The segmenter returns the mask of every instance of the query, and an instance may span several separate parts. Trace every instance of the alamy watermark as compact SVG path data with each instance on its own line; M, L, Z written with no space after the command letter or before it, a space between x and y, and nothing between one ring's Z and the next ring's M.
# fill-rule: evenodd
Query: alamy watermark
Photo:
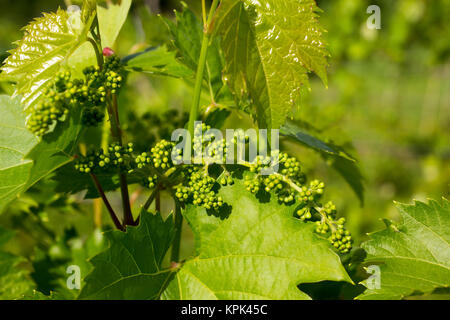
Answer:
M368 289L375 290L381 289L381 270L379 266L377 265L371 265L366 268L366 272L372 275L368 277L366 281L366 285Z
M367 20L366 24L368 29L381 29L381 10L379 6L377 5L370 5L369 7L368 5L366 12L369 14L371 14Z
M279 171L279 129L274 129L270 130L270 137L268 129L249 129L245 130L241 129L226 129L224 136L221 130L210 127L199 121L195 122L195 130L193 140L189 131L181 128L174 131L171 137L172 142L177 143L173 150L171 157L174 165L185 164L234 164L257 163L261 169L259 173L263 175L269 175Z
M79 266L77 265L71 265L67 267L66 272L69 275L66 282L67 288L71 290L77 289L77 290L81 289L81 271Z

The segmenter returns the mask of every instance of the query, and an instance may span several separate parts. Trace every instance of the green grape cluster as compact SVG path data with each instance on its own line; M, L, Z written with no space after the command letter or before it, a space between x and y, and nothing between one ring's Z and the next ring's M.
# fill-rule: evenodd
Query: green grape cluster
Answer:
M173 167L172 159L171 158L172 154L172 150L175 145L175 143L167 141L168 140L162 140L156 144L151 150L152 158L151 156L152 163L155 168L160 168L164 171L172 167Z
M156 174L153 175L148 177L146 182L146 186L151 189L155 188L156 184L157 186L158 179L158 175Z
M349 232L345 230L342 218L338 220L335 219L336 213L336 206L330 202L322 206L320 200L324 192L324 183L316 179L306 184L306 179L305 175L301 170L301 163L294 157L289 157L286 153L276 154L271 157L265 156L258 156L253 162L248 165L248 169L252 174L245 176L245 183L247 190L255 194L261 191L272 192L278 199L279 203L287 205L297 204L299 207L296 211L296 216L302 221L316 221L316 226L315 231L322 235L329 235L329 240L336 249L343 253L347 253L351 248L352 239ZM272 174L270 170L276 165L280 166ZM265 170L269 170L267 174L261 174Z
M352 246L352 238L349 231L345 229L344 225L345 223L345 218L340 218L336 220L336 206L331 202L329 202L324 205L317 203L313 205L306 205L304 204L297 209L296 214L301 221L310 221L315 220L315 226L316 224L315 232L322 235L328 235L328 239L333 246L342 253L348 253ZM322 186L322 183L315 182L314 186Z
M309 206L306 206L299 208L296 213L299 219L303 221L308 220L309 220L312 218L313 212L312 214L311 209Z
M308 188L298 186L304 183L305 177L301 170L300 163L296 158L290 157L285 153L279 154L275 152L270 156L257 156L255 160L249 164L249 171L255 174L246 176L245 183L249 192L256 193L262 190L269 192L275 191L274 192L280 203L291 204L300 199L301 192L299 193L300 189L308 193ZM278 170L275 170L275 166L278 166Z
M194 155L194 162L199 163L199 158L202 157L201 162L204 165L208 165L214 163L222 163L226 162L226 154L231 145L223 139L218 140L214 140L214 134L208 132L212 127L203 123L201 124L197 124L194 131L193 145Z
M217 195L217 183L215 179L208 175L208 173L201 169L192 171L189 175L188 187L182 186L177 188L176 193L175 193L178 199L183 202L187 202L187 200L191 200L194 205L201 206L207 209L219 209L223 204L223 198Z
M333 231L330 237L328 238L332 245L338 250L343 253L347 253L351 250L353 241L350 233L347 229L346 231L344 226L345 220L345 218L342 218L337 221L337 229Z
M91 66L83 69L84 79L71 79L71 73L66 71L56 74L53 80L43 91L42 98L30 110L27 119L27 126L29 130L38 136L42 136L49 132L52 126L61 121L64 121L72 108L83 108L82 123L87 126L95 126L104 120L104 109L108 90L113 94L120 88L122 80L120 59L116 56L107 57L102 69L98 66Z
M206 123L202 123L200 124L196 124L195 128L194 129L193 146L194 156L195 158L196 155L201 156L203 155L203 149L206 143L205 141L207 141L212 138L212 135L208 134L205 133L212 128L211 127L211 126L204 124Z
M306 185L302 186L297 195L297 200L301 203L309 203L313 202L317 200L322 196L323 192L325 186L323 182L321 182L318 180L314 180L310 182L308 186Z
M148 152L144 152L136 156L134 160L136 169L152 168L151 172L155 172L157 170L164 174L169 169L174 167L174 164L172 160L172 156L175 152L175 143L165 140L161 140ZM148 177L144 183L144 185L150 188L154 188L158 181L158 174L153 174Z
M324 192L325 185L317 179L307 182L298 159L289 156L285 153L273 153L269 156L257 156L253 162L244 162L229 167L225 165L216 165L208 162L189 164L182 164L176 172L176 186L169 184L168 188L175 188L175 195L179 201L186 204L190 203L211 210L218 210L225 204L219 193L220 188L234 183L233 178L235 170L240 176L243 172L244 182L247 190L255 194L262 192L269 193L277 198L279 203L285 205L297 205L296 215L300 220L305 222L310 221L316 224L315 232L328 238L333 247L342 253L350 252L352 241L351 235L344 227L345 218L336 219L336 207L331 201L322 205L320 201ZM175 165L172 157L181 157L181 150L177 150L175 143L164 140L160 140L149 152L144 152L134 158L134 167L138 169L150 169L151 175L146 170L146 180L143 184L151 188L164 181L159 181L160 174L155 174L155 169L164 174ZM86 159L88 170L93 170L98 161L95 157ZM197 132L203 134L210 128L205 125L196 127ZM204 142L196 138L195 144L197 148L204 148ZM217 146L224 149L228 147L223 139ZM245 136L235 138L235 142ZM83 171L85 167L80 167Z
M82 121L83 125L88 126L94 127L96 126L104 120L105 114L99 107L95 107L91 108L86 108L83 112L82 117Z
M152 149L151 147L150 153L145 152L140 155L136 157L135 161L139 169L143 168L148 165L152 165L155 168L160 170L165 171L173 167L172 156L175 143L166 140L162 140L156 144Z
M92 74L91 81L99 83L109 89L112 94L116 93L121 86L123 79L121 72L122 64L119 57L115 55L107 56L101 69L101 71L99 67L95 67L96 71Z
M294 157L289 157L287 153L282 153L279 155L280 173L283 175L287 177L296 181L302 182L304 177L303 173L301 171L301 165L299 161Z
M136 155L135 161L138 169L142 169L143 168L147 165L152 163L152 159L148 153L147 152L143 152L143 153L137 156Z
M75 165L76 170L82 173L99 173L112 172L118 169L122 172L127 172L134 169L134 159L132 154L134 150L132 142L125 146L123 146L116 144L112 144L108 146L107 150L100 149L100 150L90 152L86 157L79 157Z
M202 155L202 159L201 163L204 165L209 165L215 163L227 163L227 154L229 150L232 150L241 143L245 144L249 142L249 136L245 134L243 130L235 131L231 141L227 141L226 139L215 140L215 135L208 132L212 127L203 123L201 124L197 124L195 128L195 133L193 141L194 149L194 157ZM198 163L199 163L198 159L193 158ZM241 159L239 160L245 161L245 159Z
M29 130L38 136L42 136L47 133L52 125L59 121L63 121L68 114L71 106L75 103L77 99L76 94L78 90L74 88L75 84L70 81L71 74L68 72L61 72L56 75L53 82L47 87L43 89L42 95L42 99L30 109L27 119L27 126Z
M218 180L221 186L233 185L234 184L234 180L230 173L226 171L224 171L220 178Z
M244 182L245 185L247 190L255 194L259 192L260 188L261 185L259 180L257 179L246 179Z

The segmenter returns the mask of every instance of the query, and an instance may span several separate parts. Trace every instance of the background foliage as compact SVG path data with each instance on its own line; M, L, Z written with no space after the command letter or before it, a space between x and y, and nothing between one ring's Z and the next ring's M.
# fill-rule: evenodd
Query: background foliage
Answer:
M317 5L323 10L320 21L324 27L331 57L328 72L328 89L324 88L321 79L315 76L310 79L311 92L303 92L301 106L292 121L306 132L322 138L333 151L318 154L287 139L284 145L303 162L308 173L325 181L340 213L347 218L349 228L357 242L368 240L367 232L384 228L383 218L401 221L401 215L393 204L393 200L410 203L412 199L424 200L450 197L450 44L448 40L450 7L446 0L427 1L423 0L376 1L320 0ZM53 193L63 187L55 176L35 184L25 196L9 205L0 217L0 227L16 230L15 234L0 233L0 244L4 244L9 268L21 262L40 290L47 294L58 285L54 280L65 271L67 265L101 251L104 247L93 231L99 228L109 228L109 219L93 200L81 200L81 195L67 196ZM132 74L121 98L121 115L127 135L146 146L165 136L181 124L164 121L168 107L183 112L189 110L192 94L190 85L176 78L190 74L190 70L176 65L173 78L161 78L156 75L169 73L149 65L147 74ZM120 56L133 54L149 46L164 45L163 50L173 45L165 39L174 9L182 9L178 1L132 1L130 13L114 47ZM31 2L7 1L8 10L0 12L0 59L4 59L14 40L22 38L21 28L42 12L56 11L61 2L54 0L40 0ZM382 30L366 29L366 9L369 4L378 4L381 8ZM192 256L194 252L193 234L186 227L183 236L182 257ZM251 126L251 118L234 112L226 125ZM215 96L226 102L227 94L209 77ZM39 176L46 166L30 174L25 162L18 170L18 177L29 174ZM135 188L132 195L133 201L142 201L146 198L142 190ZM13 93L9 83L0 81L0 92L7 94ZM185 1L200 16L199 1ZM163 195L162 212L168 212L173 208ZM59 155L53 159L56 167L63 165L67 159ZM18 274L19 281L25 292L31 285ZM351 170L353 158L358 160L359 171ZM345 181L338 172L352 172ZM160 13L169 20L165 22L154 14ZM154 114L160 115L163 120L155 123ZM35 144L30 137L26 137L31 149ZM202 104L207 107L208 97L202 97ZM120 203L119 196L112 199L113 204ZM82 141L88 146L99 141ZM56 147L50 144L46 152ZM69 298L72 292L62 292ZM30 258L22 261L18 256ZM2 168L9 167L0 161ZM86 264L86 272L92 267Z

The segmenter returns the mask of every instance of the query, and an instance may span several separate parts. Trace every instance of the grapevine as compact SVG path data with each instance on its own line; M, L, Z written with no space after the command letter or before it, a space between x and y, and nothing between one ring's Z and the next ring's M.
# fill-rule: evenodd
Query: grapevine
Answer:
M317 180L313 180L308 183L306 176L302 171L300 161L294 157L290 157L287 153L275 153L271 156L258 156L252 161L241 162L238 166L232 166L222 165L220 173L212 174L210 169L215 165L204 159L200 164L180 164L181 171L172 159L180 160L175 143L165 140L161 140L147 152L136 154L131 143L125 148L113 144L105 151L101 150L84 157L80 157L74 168L84 173L99 173L118 168L125 172L141 171L147 176L142 181L142 185L150 189L155 189L158 185L166 183L165 188L171 189L173 193L180 203L200 206L208 210L218 211L225 203L219 193L221 187L234 184L233 174L239 170L244 172L244 182L248 191L256 196L262 192L275 196L280 204L297 207L295 214L300 221L315 223L315 232L321 236L326 237L337 250L344 254L349 252L352 247L352 238L348 230L344 228L345 218L336 218L336 206L331 202L322 204L321 199L324 192L325 184ZM235 138L232 146L224 140L216 141L212 144L217 151L220 146L225 158L227 149L234 146L239 139ZM198 137L193 144L198 152L204 152L208 146L208 142L200 141ZM197 133L204 134L211 128L202 123L195 128ZM279 170L270 174L262 174L264 169L273 169L276 164ZM168 177L179 184L169 183Z
M83 110L82 119L82 123L86 126L96 126L104 120L107 92L115 93L120 89L123 78L121 74L121 64L120 59L115 55L106 58L103 68L96 66L86 67L83 71L84 79L72 79L71 71L64 71L57 74L54 79L43 91L43 96L40 102L35 105L28 113L27 126L29 130L39 136L42 136L51 131L52 126L55 126L59 122L65 121L72 109L78 108Z

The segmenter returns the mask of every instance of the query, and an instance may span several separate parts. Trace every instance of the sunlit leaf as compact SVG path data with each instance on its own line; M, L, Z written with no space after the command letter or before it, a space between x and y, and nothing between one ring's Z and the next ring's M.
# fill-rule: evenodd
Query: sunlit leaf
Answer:
M168 19L164 19L172 37L172 43L178 54L180 61L196 73L200 55L203 33L203 24L195 15L192 11L185 7L182 12L176 12L175 17L175 22ZM209 45L208 50L204 75L205 80L208 85L208 89L216 101L220 100L221 90L225 91L224 84L222 80L223 58L220 49L220 43L218 39L213 39Z
M127 17L131 4L132 0L122 0L116 3L110 2L105 7L101 5L97 5L97 11L102 47L113 47L116 39Z
M106 236L110 243L110 247L105 251L94 257L91 261L94 267L93 271L85 279L86 284L79 296L80 299L157 299L173 275L172 269L162 269L161 264L173 238L174 227L172 217L168 217L165 222L159 214L154 215L143 211L141 215L141 221L139 227L128 227L126 233L119 231L107 232Z
M372 274L371 278L362 283L368 288L358 299L401 299L417 293L431 293L437 288L448 288L450 284L450 202L444 198L441 202L431 200L427 203L416 201L414 205L396 204L402 216L402 223L398 225L392 223L384 230L371 234L370 239L361 246L367 251L366 265L379 265L380 274ZM379 287L377 287L376 277L380 277Z
M26 184L25 189L30 187L40 180L64 165L72 161L82 130L81 117L81 109L75 109L70 112L68 119L62 123L58 124L52 132L43 136L41 141L28 153L26 158L33 160L34 163L30 173L30 177Z
M22 108L20 103L19 98L12 99L8 96L4 95L0 95L0 211L12 200L23 191L28 180L33 162L25 159L26 154L38 143L38 139L25 128L25 116L22 112Z
M169 52L165 46L162 47L150 48L144 51L128 57L125 60L128 69L135 71L158 75L170 76L178 78L193 78L194 72L176 60L175 52Z
M347 152L345 152L343 147L334 144L330 142L326 142L313 135L304 128L288 120L280 129L280 134L287 136L302 144L303 145L316 151L323 157L332 168L336 170L349 185L357 196L362 204L364 203L364 179L356 160L351 157Z
M272 0L253 1L249 0L223 0L221 4L215 26L222 37L222 45L225 57L225 76L235 94L242 99L250 97L258 123L263 128L277 128L284 124L286 118L294 108L298 106L302 90L309 89L308 72L314 72L326 83L327 51L322 38L323 31L318 23L317 16L319 9L314 0L290 0L286 1Z
M16 89L15 94L22 95L22 101L24 108L27 108L41 96L43 89L56 73L63 67L63 63L85 40L93 17L85 23L82 20L79 12L68 13L66 10L58 9L57 13L44 13L42 17L37 18L24 28L25 34L23 38L17 42L17 48L10 51L11 55L6 59L2 68L2 77L5 77L9 80L16 82Z
M314 232L314 224L301 222L293 217L295 206L281 206L273 196L270 202L261 202L245 189L242 182L238 182L234 185L222 188L220 193L226 203L232 205L232 211L229 217L223 221L206 213L205 209L189 205L184 213L196 236L198 256L184 264L162 297L166 299L309 299L308 295L300 291L297 287L300 283L310 283L328 280L339 281L351 281L343 267L338 256L325 239L320 239Z
M18 299L31 292L35 286L31 279L29 277L29 273L18 265L26 260L0 250L0 300ZM14 232L0 228L0 249L4 245L14 236Z

